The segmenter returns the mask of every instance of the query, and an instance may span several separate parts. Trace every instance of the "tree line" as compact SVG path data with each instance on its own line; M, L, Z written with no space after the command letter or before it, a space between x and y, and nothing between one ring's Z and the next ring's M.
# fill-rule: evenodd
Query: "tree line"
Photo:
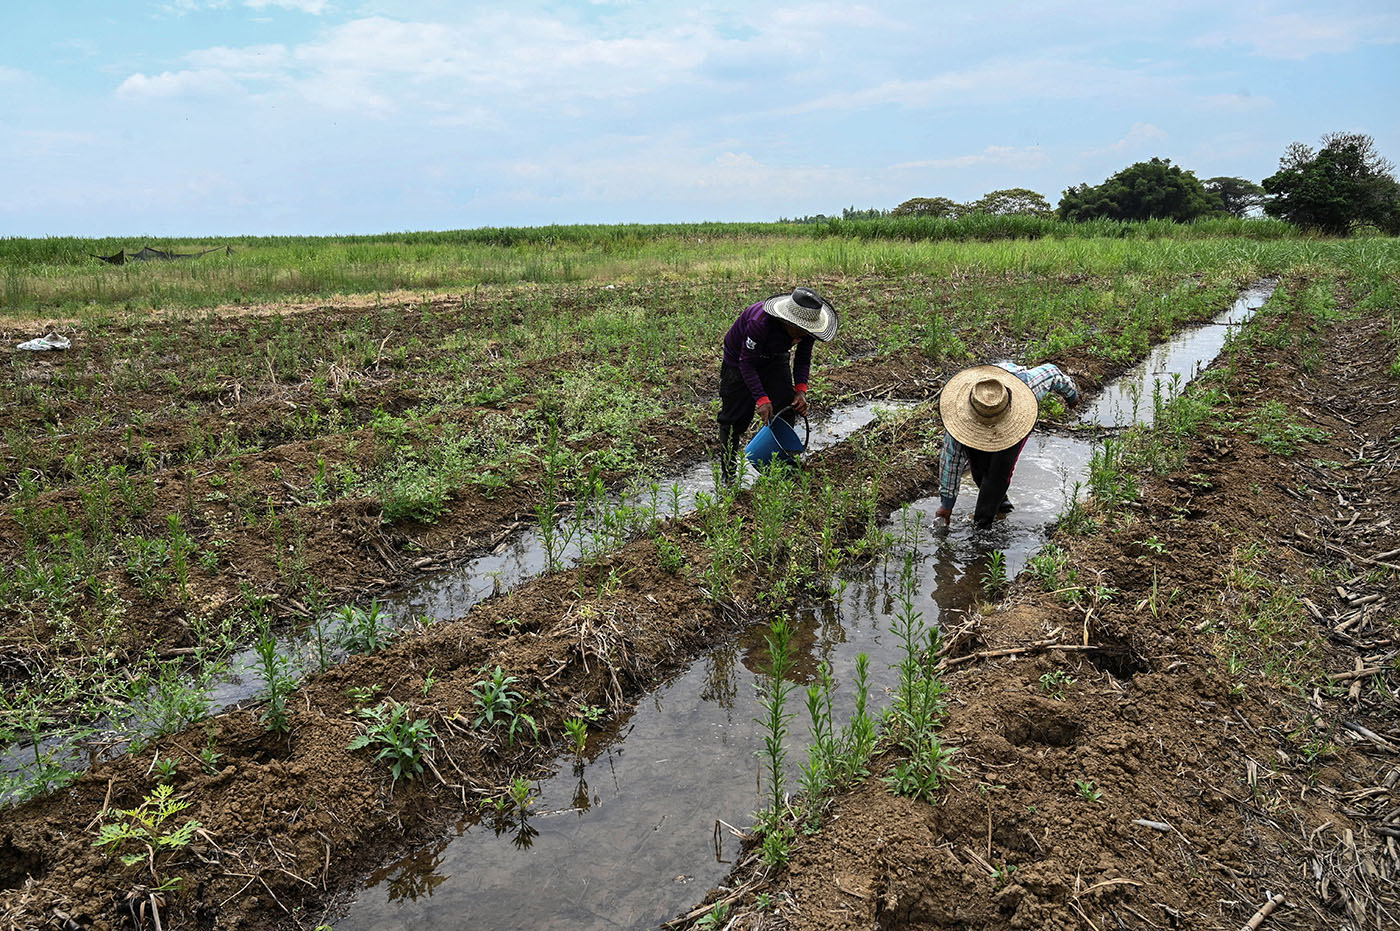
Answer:
M944 197L914 197L889 210L845 208L840 220L911 216L956 218L980 214L998 216L1019 215L1075 221L1099 220L1137 221L1163 219L1185 222L1212 217L1246 217L1258 211L1325 234L1342 236L1367 229L1400 236L1400 187L1393 163L1382 157L1370 135L1337 132L1324 135L1317 149L1299 142L1292 143L1281 158L1278 171L1258 184L1243 178L1222 176L1203 180L1167 159L1155 158L1128 166L1096 186L1084 183L1067 188L1055 208L1040 193L1024 188L997 190L966 204ZM837 219L819 215L780 222L812 223Z

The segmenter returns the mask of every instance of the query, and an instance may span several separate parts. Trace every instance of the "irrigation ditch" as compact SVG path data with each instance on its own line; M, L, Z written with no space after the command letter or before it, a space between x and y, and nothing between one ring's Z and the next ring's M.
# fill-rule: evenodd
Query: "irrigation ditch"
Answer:
M0 852L0 913L14 925L113 927L154 921L203 927L461 925L464 915L485 927L649 927L680 912L705 926L864 927L1043 925L1085 911L1089 926L1107 921L1094 896L1140 911L1143 879L1115 876L1112 855L1092 883L1070 887L1032 851L1023 824L988 826L983 863L955 847L959 879L978 901L953 903L917 880L927 861L899 861L890 839L910 824L911 849L943 851L944 836L976 837L971 809L1011 794L986 767L1025 768L1027 785L1043 787L1034 761L1077 752L1094 726L1066 713L1038 679L1017 682L1014 698L1004 677L963 691L972 668L1009 666L1069 678L1067 697L1086 692L1091 675L1122 694L1168 674L1171 652L1147 649L1123 629L1127 603L1150 568L1157 593L1156 546L1188 546L1138 528L1117 541L1101 515L1086 517L1115 545L1134 547L1132 579L1081 574L1074 605L1015 583L1011 609L991 612L983 589L995 553L1005 578L1032 564L1038 581L1074 567L1036 552L1056 516L1077 510L1072 488L1093 456L1083 432L1116 439L1122 428L1077 432L1066 425L1038 433L1013 487L1017 509L988 535L927 532L937 447L926 402L863 425L812 458L796 485L758 487L735 498L708 495L620 547L579 552L580 565L527 578L552 561L538 535L502 539L501 566L405 597L400 617L440 603L440 619L367 655L352 656L284 694L285 728L269 730L267 704L240 706L96 767L69 787L8 812ZM753 704L770 652L754 623L796 603L794 680L812 682L824 661L838 687L835 714L848 714L857 652L870 654L869 696L892 689L890 616L903 612L942 625L955 706L944 729L964 769L942 806L911 802L874 781L846 796L827 798L818 834L793 838L784 863L759 862L752 839L714 831L717 822L746 826L768 789L755 786ZM198 820L179 844L152 844L149 857L123 866L91 841L95 827L135 810L162 812L150 840ZM1373 605L1388 604L1387 578L1346 579L1363 615L1346 630L1365 632L1358 670L1387 662ZM376 738L390 722L428 729L427 753L388 756L405 778L390 777ZM1158 519L1194 520L1210 513L1190 459L1171 474L1187 489ZM1337 894L1319 904L1373 920L1376 901L1323 860ZM791 569L780 590L737 553L737 526ZM1203 891L1157 870L1167 910L1199 919ZM1100 650L1058 651L1065 625L1044 626L1052 608L1081 624ZM1143 760L1148 744L1115 733L1117 758ZM1075 358L1076 373L1096 388L1112 366ZM165 811L148 787L165 783L189 808ZM1002 646L998 617L1022 618L1024 636ZM1379 775L1379 791L1351 803L1377 810L1393 786ZM1234 696L1228 683L1203 693L1222 710ZM1298 360L1268 345L1251 347L1282 367ZM1090 793L1115 784L1107 771L1084 774ZM512 713L482 722L485 694ZM817 516L783 507L784 500L818 500ZM928 809L949 811L941 828L928 829ZM1382 359L1383 335L1357 346ZM1235 918L1253 887L1218 914ZM1140 386L1138 407L1163 410ZM1388 876L1384 843L1372 868ZM1095 710L1116 721L1121 709L1106 703ZM581 749L565 750L583 721ZM1278 465L1252 458L1256 476ZM1107 740L1088 759L1113 756ZM1314 550L1347 545L1328 536ZM928 381L910 399L937 393ZM1387 461L1373 449L1364 467ZM1137 513L1125 494L1120 514ZM892 760L871 761L877 776Z
M514 817L463 827L459 833L380 868L336 927L366 929L461 921L490 928L656 928L694 900L693 886L720 882L745 852L732 826L749 825L764 803L759 772L764 737L754 698L762 693L766 651L761 624L708 652L676 678L638 700L635 709L598 736L591 759L571 754L531 787L533 802ZM936 526L937 495L908 502L883 529L897 542L871 561L838 577L836 594L799 604L793 618L796 653L791 677L804 687L816 681L821 667L836 682L853 683L864 655L866 698L878 710L898 688L901 643L893 629L901 612L918 614L927 625L953 629L987 598L983 583L993 560L1005 579L1015 578L1046 542L1048 530L1086 485L1094 440L1105 431L1034 433L1017 466L1014 511L988 532L975 532L965 520L943 533ZM1218 355L1231 327L1245 323L1275 290L1273 281L1253 285L1216 319L1155 346L1145 361L1107 384L1074 420L1083 427L1118 429L1147 421ZM795 787L811 738L799 728L791 735L786 774ZM849 719L857 697L844 688L831 709L838 719Z

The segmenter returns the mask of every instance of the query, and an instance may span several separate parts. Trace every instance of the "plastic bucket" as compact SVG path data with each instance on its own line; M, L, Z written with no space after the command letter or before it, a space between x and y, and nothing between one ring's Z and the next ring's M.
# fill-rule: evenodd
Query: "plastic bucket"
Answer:
M788 422L775 416L770 422L761 429L746 446L745 455L757 470L773 463L775 460L790 464L796 462L796 456L804 452L805 444Z

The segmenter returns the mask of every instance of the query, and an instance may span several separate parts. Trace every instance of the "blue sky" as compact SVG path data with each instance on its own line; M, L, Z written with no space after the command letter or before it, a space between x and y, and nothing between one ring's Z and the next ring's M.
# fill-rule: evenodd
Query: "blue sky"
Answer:
M915 195L968 201L997 188L1031 187L1055 203L1069 184L1097 183L1134 161L1163 156L1205 178L1228 174L1258 181L1274 171L1287 144L1339 130L1369 133L1390 160L1400 162L1400 8L1396 0L1155 0L897 2L592 0L479 3L438 0L7 0L0 9L0 169L9 180L0 203L0 235L119 236L358 233L546 224L765 220L896 204Z

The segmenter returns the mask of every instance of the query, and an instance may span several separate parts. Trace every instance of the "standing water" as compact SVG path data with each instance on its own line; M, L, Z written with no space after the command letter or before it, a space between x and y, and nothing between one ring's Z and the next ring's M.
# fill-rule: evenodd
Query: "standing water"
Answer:
M459 617L488 596L510 589L549 569L549 560L538 528L530 528L499 544L494 550L463 565L434 574L384 599L375 620L387 632L404 628L419 618ZM77 735L67 728L36 734L32 739L0 748L0 805L7 801L4 777L24 775L48 767L80 771L123 752L131 739L148 737L139 720L108 719L92 722L78 729ZM179 680L174 684L203 693L208 713L217 713L241 701L254 700L266 690L255 647L247 646L229 659L226 674L201 685ZM652 485L655 500L650 506L662 516L687 513L694 508L696 492L713 487L711 463L705 461L679 475L665 478ZM874 420L880 409L898 409L898 403L862 402L837 408L812 426L809 448L816 451L839 442ZM345 623L334 616L323 619L319 642L309 634L281 637L275 649L297 669L312 668L319 660L319 649L326 649L329 661L338 662L346 653L338 645ZM555 556L557 566L570 566L580 561L585 532L564 521L556 535L569 541ZM636 503L640 495L635 491L631 500Z
M738 853L737 840L717 828L719 821L745 828L762 805L757 778L761 731L755 720L764 651L761 627L702 656L692 667L618 715L607 732L590 734L590 754L584 762L561 759L557 773L536 783L538 798L528 817L491 824L467 818L457 835L376 871L337 930L352 931L393 928L594 929L652 929L703 897L704 891L724 878ZM1017 466L1010 496L1015 510L987 531L973 531L967 516L972 487L948 531L935 524L936 497L913 502L903 521L917 520L926 529L914 563L918 581L914 604L928 624L938 623L973 605L981 595L981 576L994 550L1004 553L1008 578L1015 575L1044 543L1047 528L1069 503L1072 490L1086 474L1093 445L1082 439L1036 433L1028 441ZM850 715L856 656L869 654L872 698L896 683L900 644L891 632L901 558L846 575L839 596L797 612L795 643L800 653L792 678L806 685L821 662L829 662L837 688L837 722ZM1163 378L1173 387L1190 380L1222 350L1228 325L1242 323L1269 298L1274 285L1265 281L1245 291L1226 314L1157 348L1143 365L1108 386L1080 419L1081 423L1124 427L1154 413L1150 401ZM804 756L804 718L793 719L789 769ZM789 709L799 711L802 695L794 691Z

